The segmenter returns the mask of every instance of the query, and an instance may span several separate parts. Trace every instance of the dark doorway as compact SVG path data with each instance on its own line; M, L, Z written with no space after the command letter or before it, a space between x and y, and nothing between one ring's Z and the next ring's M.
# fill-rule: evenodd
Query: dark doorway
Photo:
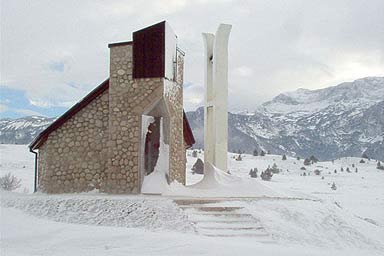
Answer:
M148 127L145 140L145 164L144 162L145 170L145 174L148 175L153 172L159 157L160 139L160 117L155 117L155 121L151 123Z

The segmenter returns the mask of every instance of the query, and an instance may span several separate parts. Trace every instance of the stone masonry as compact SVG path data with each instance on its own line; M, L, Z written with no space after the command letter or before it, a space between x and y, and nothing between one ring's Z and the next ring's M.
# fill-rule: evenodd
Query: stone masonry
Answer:
M109 111L108 90L107 90L60 127L49 135L49 138L39 150L39 176L39 190L48 193L55 193L87 191L94 189L100 189L103 183L104 175L104 171L107 166L107 157L108 148L106 147L108 139L108 121Z
M61 117L62 121L53 128L47 128L47 133L37 137L30 147L32 150L38 149L38 190L47 193L63 193L82 192L97 189L103 192L118 194L135 194L141 192L141 185L145 174L144 167L144 142L147 127L142 127L142 115L151 115L163 118L164 140L169 146L169 167L167 179L171 182L176 181L185 185L186 144L184 136L183 97L183 77L184 53L176 49L176 60L172 59L173 63L167 71L172 71L174 77L133 78L133 47L132 42L110 44L110 79L101 85L77 108L78 104Z

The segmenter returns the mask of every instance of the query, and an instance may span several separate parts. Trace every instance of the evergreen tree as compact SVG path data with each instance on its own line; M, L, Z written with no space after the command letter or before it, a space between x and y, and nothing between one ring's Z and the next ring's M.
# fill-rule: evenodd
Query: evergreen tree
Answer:
M309 159L313 165L313 163L317 163L319 161L313 154Z
M262 179L263 180L270 181L273 175L272 171L269 167L264 171L262 172L260 176Z
M258 152L256 148L253 152L253 156L258 156Z
M265 152L262 150L261 149L260 156L265 156Z
M272 166L271 171L276 174L280 172L280 171L277 166L275 162Z
M287 158L285 154L282 156L282 160L287 160Z
M368 155L364 152L362 155L362 158L369 159Z
M308 158L307 157L304 161L304 165L306 165L307 166L311 164L311 160Z

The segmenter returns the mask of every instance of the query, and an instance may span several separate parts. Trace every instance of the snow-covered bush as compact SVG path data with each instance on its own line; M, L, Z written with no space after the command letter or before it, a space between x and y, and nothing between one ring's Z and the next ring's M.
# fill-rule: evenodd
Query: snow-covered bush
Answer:
M250 177L253 178L257 178L258 169L256 168L252 169L251 169L249 173Z
M337 188L335 183L333 182L332 186L331 187L332 190L336 190Z
M266 152L265 154L265 151L261 150L260 155L261 156L265 156Z
M193 174L197 173L198 174L204 174L204 165L203 161L199 158L198 158L195 163L191 169Z
M361 158L360 163L364 163L366 162L362 159Z
M260 176L262 179L263 180L270 181L273 175L272 170L271 168L267 168L266 170L262 172Z
M240 153L236 158L235 160L238 161L242 161L242 157Z
M311 164L311 162L309 158L306 158L303 163L303 164L307 166Z
M0 189L3 190L8 191L12 191L20 187L21 185L21 179L19 179L15 176L10 173L8 173L0 177Z
M382 163L379 161L378 161L377 165L377 169L382 170L384 170L384 166L380 164Z
M315 175L320 175L321 171L317 169L314 171Z
M272 173L276 174L280 172L280 171L277 166L275 162L274 164L273 164L271 169Z

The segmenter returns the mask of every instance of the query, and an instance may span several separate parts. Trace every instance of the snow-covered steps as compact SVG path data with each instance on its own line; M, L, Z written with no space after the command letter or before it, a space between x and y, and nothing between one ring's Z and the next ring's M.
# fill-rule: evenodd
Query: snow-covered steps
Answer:
M272 242L271 238L259 221L244 209L238 201L234 201L222 199L218 200L214 199L180 199L182 200L174 200L184 211L188 216L189 220L194 223L197 233L201 235L213 237L251 237L257 241L264 242Z

